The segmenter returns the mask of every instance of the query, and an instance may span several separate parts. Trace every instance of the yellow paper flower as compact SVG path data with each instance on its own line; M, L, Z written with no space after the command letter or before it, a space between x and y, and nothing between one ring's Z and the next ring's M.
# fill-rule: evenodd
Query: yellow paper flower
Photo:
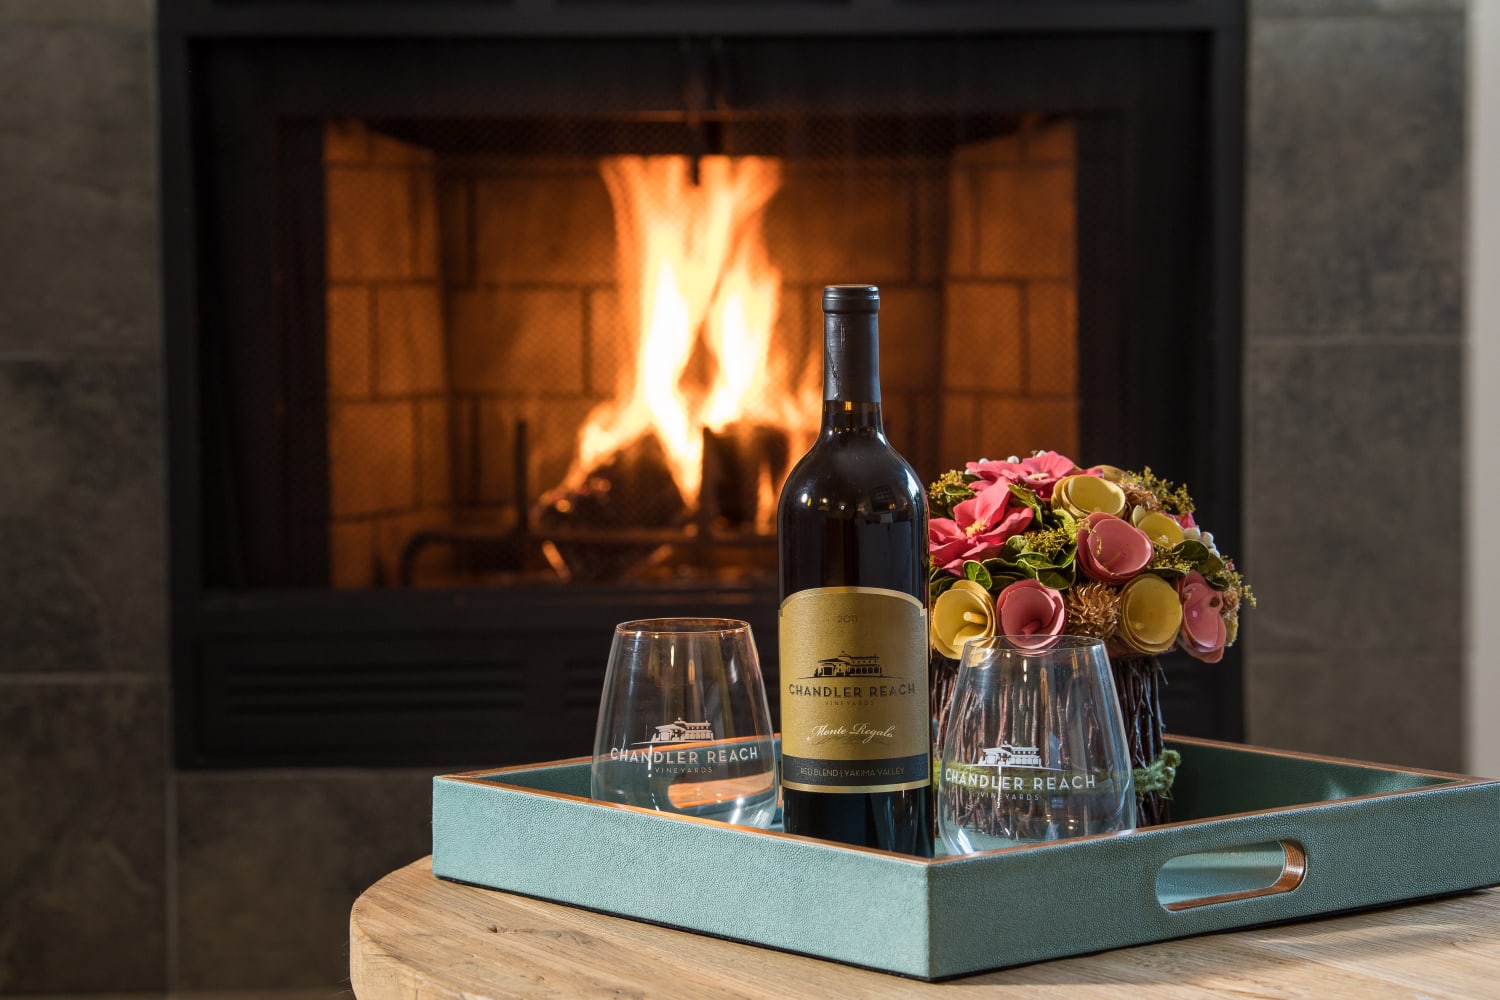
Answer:
M1082 520L1090 513L1099 512L1123 518L1126 508L1126 499L1123 490L1116 484L1098 476L1081 474L1063 478L1053 487L1052 506L1065 510L1076 519Z
M963 643L971 639L987 637L994 634L995 624L994 604L988 592L975 581L961 579L934 601L931 614L930 635L932 645L941 655L958 660Z
M1120 620L1116 634L1135 651L1150 655L1162 654L1172 648L1182 622L1182 608L1176 589L1159 577L1148 573L1133 578L1122 589L1120 599Z
M1137 505L1132 512L1131 520L1134 525L1150 537L1154 544L1169 550L1182 542L1186 537L1184 531L1174 518L1159 511L1149 511Z

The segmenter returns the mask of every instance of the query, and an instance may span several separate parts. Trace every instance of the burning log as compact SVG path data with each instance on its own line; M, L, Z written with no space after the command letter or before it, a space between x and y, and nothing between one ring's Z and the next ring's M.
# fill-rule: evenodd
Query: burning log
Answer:
M718 433L705 433L703 503L711 506L729 527L736 528L754 528L758 522L768 523L773 519L776 500L775 489L785 478L791 456L787 432L779 427L739 420Z
M575 579L596 581L674 571L673 549L687 556L686 569L712 576L738 567L719 563L721 549L763 549L775 508L775 491L800 443L798 421L817 415L816 388L790 378L788 352L773 349L782 281L767 252L762 231L764 213L780 182L780 162L760 157L704 157L691 172L686 158L623 156L602 160L600 171L611 196L619 257L620 315L635 322L636 352L613 398L598 403L579 429L578 446L566 483L544 498L532 525L554 567ZM716 436L703 428L728 426Z
M614 454L585 477L582 485L544 498L535 523L540 537L551 541L575 580L600 582L618 579L651 556L661 543L631 539L643 529L678 529L688 522L689 508L674 481L662 447L654 435L644 435Z

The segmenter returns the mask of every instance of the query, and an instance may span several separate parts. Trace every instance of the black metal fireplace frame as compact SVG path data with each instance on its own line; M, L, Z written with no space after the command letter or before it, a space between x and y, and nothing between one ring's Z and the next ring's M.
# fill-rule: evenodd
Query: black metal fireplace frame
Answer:
M1119 143L1126 167L1112 177L1145 206L1182 195L1183 214L1147 218L1118 198L1094 213L1091 224L1117 228L1141 257L1123 269L1099 245L1079 241L1080 280L1101 279L1119 314L1088 326L1106 334L1080 352L1083 382L1105 388L1085 399L1083 453L1141 465L1171 450L1231 551L1240 537L1240 371L1244 12L1238 0L1139 0L1125 3L973 2L907 4L891 0L743 5L536 0L511 4L388 2L353 7L329 0L162 0L159 4L165 334L169 414L172 668L177 762L184 767L308 765L490 765L585 752L608 629L624 615L716 612L751 620L775 677L775 596L734 587L720 591L594 587L334 592L314 587L227 587L204 573L220 542L205 517L212 500L206 486L215 399L203 359L216 357L215 302L251 309L250 319L295 340L308 313L288 306L321 295L307 273L223 267L206 232L218 213L237 213L265 238L231 250L230 256L272 261L279 251L253 219L259 207L225 197L215 165L242 156L234 171L278 177L277 150L254 139L264 120L221 127L205 85L229 61L300 51L332 58L353 47L376 47L411 65L474 45L526 47L538 53L532 100L546 102L547 47L582 41L603 52L656 44L663 53L728 49L751 59L774 59L778 43L1006 40L1015 53L1112 42L1126 61L1163 63L1163 71L1131 77L1146 108L1103 141ZM1232 656L1216 668L1174 674L1169 696L1185 701L1183 730L1235 740L1242 735L1239 668ZM1205 332L1171 372L1125 349L1135 328L1165 316L1180 329ZM456 57L441 78L454 107L481 97L497 80ZM312 73L325 98L341 107L360 108L359 79L304 60L286 63ZM1194 128L1192 155L1152 159L1161 128ZM1193 387L1176 418L1140 401L1183 384ZM293 398L317 399L322 371L299 369L288 390ZM1131 284L1158 258L1176 262L1173 280ZM273 111L284 76L253 78L271 89L260 108ZM650 85L681 90L680 67ZM324 445L316 430L294 446L315 451ZM297 532L299 524L274 523L264 530ZM1145 415L1129 422L1108 418L1127 411ZM1084 147L1078 169L1094 169ZM273 505L255 516L281 517Z

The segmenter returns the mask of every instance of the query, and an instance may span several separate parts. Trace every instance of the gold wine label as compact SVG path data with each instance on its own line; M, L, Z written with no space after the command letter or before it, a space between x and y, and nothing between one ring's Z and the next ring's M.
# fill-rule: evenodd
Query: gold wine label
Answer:
M926 606L913 595L885 589L864 587L832 587L799 591L783 601L779 613L783 787L810 792L860 792L893 791L927 786L931 780Z

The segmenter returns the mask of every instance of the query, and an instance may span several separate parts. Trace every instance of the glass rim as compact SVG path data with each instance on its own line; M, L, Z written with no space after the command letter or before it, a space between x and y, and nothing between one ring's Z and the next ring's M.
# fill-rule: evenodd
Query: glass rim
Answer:
M679 616L638 619L620 623L615 626L615 633L621 635L658 636L683 635L713 635L749 631L752 626L744 620L707 616Z
M1107 649L1105 639L1068 633L1038 639L1035 635L999 633L965 640L960 650L960 663L970 648L998 647L1022 653L1044 653L1059 650L1070 651L1098 647Z

